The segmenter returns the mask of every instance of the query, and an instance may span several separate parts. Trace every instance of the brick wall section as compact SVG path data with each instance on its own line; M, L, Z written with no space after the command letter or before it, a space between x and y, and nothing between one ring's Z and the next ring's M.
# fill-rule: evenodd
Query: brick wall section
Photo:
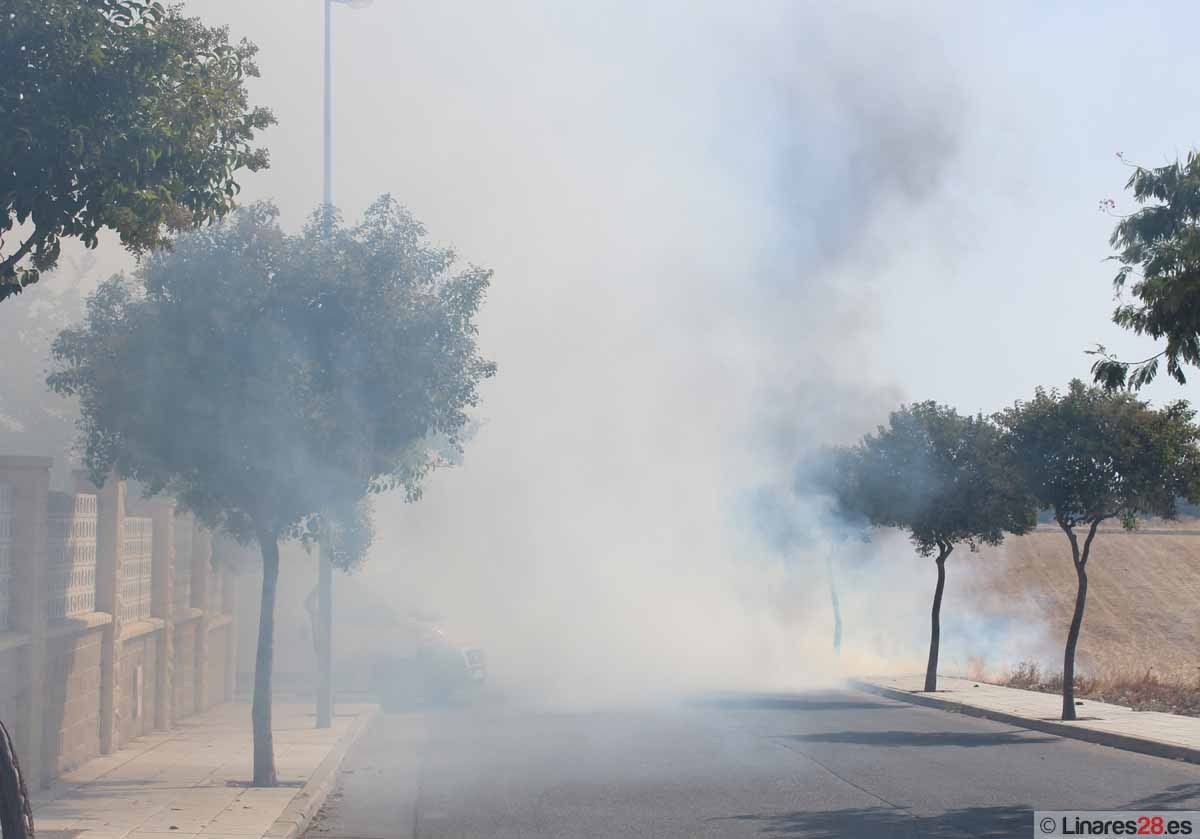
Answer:
M100 753L99 722L101 672L101 642L104 628L96 628L47 638L46 693L44 706L43 775L46 779L75 767Z
M175 704L175 719L180 719L195 713L195 666L196 632L198 621L193 619L175 625L173 684Z
M24 718L21 711L28 706L30 677L28 668L29 656L29 644L24 644L0 650L0 720L4 720L19 755L25 753L28 746L28 739L25 726L21 724Z
M153 730L156 710L156 684L157 660L161 629L125 639L122 646L121 677L124 681L118 693L121 705L119 716L119 742L123 744L139 736L149 733ZM141 667L141 711L139 716L137 703L138 667Z

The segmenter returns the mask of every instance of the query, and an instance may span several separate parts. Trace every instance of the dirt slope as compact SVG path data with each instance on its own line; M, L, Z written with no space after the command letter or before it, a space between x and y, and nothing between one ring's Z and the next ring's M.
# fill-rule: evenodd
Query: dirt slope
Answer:
M1200 520L1190 519L1174 522L1151 522L1131 534L1114 525L1098 531L1088 565L1089 591L1079 650L1079 662L1094 673L1144 673L1148 667L1161 677L1193 681L1200 677ZM1077 586L1067 538L1057 527L1044 526L1032 534L1007 540L1000 548L981 548L978 566L985 570L976 579L971 594L991 613L1024 615L1031 621L1043 620L1060 643L1064 641Z

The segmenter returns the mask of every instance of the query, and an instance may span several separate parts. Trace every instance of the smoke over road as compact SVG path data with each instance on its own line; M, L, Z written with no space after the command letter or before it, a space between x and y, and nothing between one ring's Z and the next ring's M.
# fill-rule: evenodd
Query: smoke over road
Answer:
M598 5L441 3L426 7L378 2L363 10L334 9L335 199L349 218L384 188L400 197L439 239L497 272L482 321L481 346L497 362L463 466L435 474L419 505L388 498L378 504L377 541L361 582L379 597L440 612L453 632L488 649L495 677L516 692L569 703L627 699L690 688L808 684L833 677L826 554L833 532L790 497L794 465L811 445L855 439L904 399L939 399L968 412L994 409L1040 385L1084 372L1080 349L1101 335L1111 302L1098 267L1110 223L1094 216L1094 184L1113 182L1112 150L1160 143L1163 125L1192 94L1181 81L1144 83L1158 53L1126 39L1120 13L1062 13L1030 29L1021 10L966 13L956 4L836 4L611 3ZM260 97L275 108L281 123L269 136L275 167L247 184L246 198L274 197L293 226L319 199L321 17L297 15L291 0L194 0L189 9L229 23L262 47ZM899 538L878 540L841 564L847 667L911 667L923 660L931 570ZM978 614L956 594L978 565L963 551L949 567L943 659L950 667L983 649L1000 659L1042 633ZM804 548L779 544L770 514L809 530ZM1148 21L1156 39L1173 44L1178 29ZM1136 101L1148 128L1130 124L1122 104ZM1027 329L1039 333L1037 343L1010 340ZM1047 287L1044 277L1079 278Z

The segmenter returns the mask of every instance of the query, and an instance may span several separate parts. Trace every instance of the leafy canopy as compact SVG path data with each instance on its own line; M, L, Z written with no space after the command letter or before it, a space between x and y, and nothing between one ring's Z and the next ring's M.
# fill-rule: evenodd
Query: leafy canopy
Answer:
M864 500L860 491L860 483L863 477L862 461L864 453L862 447L840 446L825 446L808 453L801 461L794 476L793 489L797 496L810 500L819 499L819 513L823 528L839 541L850 539L868 540L869 522L863 508Z
M1165 349L1150 358L1134 362L1120 361L1100 346L1093 352L1099 356L1092 369L1094 381L1112 390L1127 385L1136 389L1156 378L1160 358L1165 358L1167 373L1180 383L1186 383L1185 365L1200 365L1200 157L1192 151L1185 161L1158 168L1136 167L1126 186L1141 208L1117 223L1110 241L1118 252L1111 258L1121 264L1112 284L1119 295L1127 288L1137 302L1121 304L1114 310L1112 322L1135 333L1166 341Z
M473 266L455 269L455 253L426 244L424 228L386 195L370 207L360 225L348 228L321 211L298 236L283 233L272 205L258 204L238 212L227 221L180 238L173 250L150 256L133 280L118 276L103 284L89 300L85 322L61 333L53 348L56 368L48 380L53 390L80 397L85 461L97 479L111 468L156 492L167 490L207 524L246 538L293 534L314 516L341 510L342 525L353 525L352 506L367 493L403 486L414 497L425 473L437 463L432 444L457 450L481 381L494 374L494 365L478 355L475 320L492 272Z
M62 237L74 237L94 248L101 228L116 230L124 247L138 254L165 244L171 232L213 222L229 212L239 188L234 176L241 169L255 171L267 167L266 151L252 146L255 132L275 122L269 110L248 106L244 80L258 75L252 43L230 44L227 29L209 27L153 0L6 0L0 34L0 301L20 291L58 263Z
M1073 380L1065 392L1038 388L1032 401L1018 403L997 415L997 420L1008 432L1015 458L1025 483L1042 508L1053 510L1057 522L1065 530L1119 516L1127 527L1133 527L1137 516L1146 514L1174 518L1179 497L1195 499L1200 475L1200 429L1192 422L1195 412L1182 400L1156 410L1127 392L1111 392Z
M853 502L875 526L894 527L907 531L919 553L944 555L962 541L974 548L980 543L999 544L1007 533L1024 533L1035 525L1035 507L1020 484L999 427L982 417L961 416L953 408L932 402L920 402L891 413L888 424L865 438L859 447Z

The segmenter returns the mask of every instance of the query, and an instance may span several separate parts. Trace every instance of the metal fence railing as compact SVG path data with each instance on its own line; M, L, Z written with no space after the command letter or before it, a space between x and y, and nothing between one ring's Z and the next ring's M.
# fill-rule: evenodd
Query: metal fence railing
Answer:
M151 616L152 585L152 558L153 524L152 519L143 517L127 517L124 522L124 551L122 563L121 596L121 619L126 622L145 620Z
M49 499L47 543L49 560L47 586L47 614L50 619L60 619L94 611L95 607L96 570L97 498L92 494L77 494L51 493Z
M11 629L11 607L13 596L13 534L14 498L12 485L0 482L0 632Z

